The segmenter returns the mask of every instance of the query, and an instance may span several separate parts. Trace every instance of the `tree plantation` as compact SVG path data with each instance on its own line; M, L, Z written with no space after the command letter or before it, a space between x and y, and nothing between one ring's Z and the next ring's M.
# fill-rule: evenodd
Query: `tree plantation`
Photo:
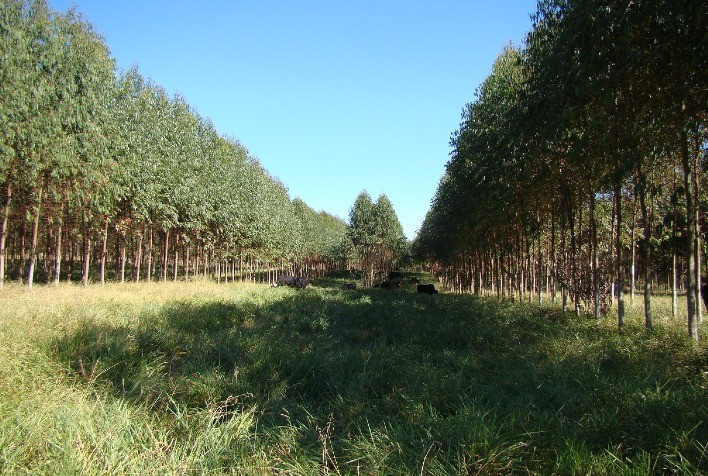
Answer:
M676 316L678 293L686 293L688 335L697 341L701 314L701 276L705 271L704 211L708 206L706 191L708 95L708 7L705 2L662 0L649 1L541 0L523 48L507 46L498 57L489 76L477 90L476 99L464 107L460 126L451 139L452 155L414 246L419 257L432 263L452 290L541 301L544 295L579 314L585 310L599 319L616 303L618 326L624 326L626 300L635 300L635 291L643 294L645 326L652 328L651 294L670 292Z
M450 159L416 238L408 242L389 195L360 192L345 221L295 198L237 139L223 135L183 97L171 94L133 68L121 72L95 28L74 11L57 13L43 0L0 0L0 474L221 475L601 475L708 474L708 342L701 298L708 298L706 234L708 230L708 2L689 0L540 0L523 46L505 46L452 134ZM287 13L319 16L305 1ZM357 13L371 2L354 2ZM414 194L424 187L406 182Z
M237 140L220 136L209 121L199 116L181 97L171 97L158 85L144 79L135 68L118 75L105 43L87 22L73 12L62 14L50 10L43 1L3 0L0 4L0 175L2 212L0 236L0 287L6 279L20 280L30 286L35 282L130 280L177 280L209 275L220 279L251 278L267 279L269 271L282 270L314 275L345 266L347 224L330 214L314 211L300 199L290 200L285 186L268 174Z

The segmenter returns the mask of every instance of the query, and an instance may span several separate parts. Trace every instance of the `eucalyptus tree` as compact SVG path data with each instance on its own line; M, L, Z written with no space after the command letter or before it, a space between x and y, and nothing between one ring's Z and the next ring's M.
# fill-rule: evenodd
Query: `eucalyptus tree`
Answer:
M321 273L332 270L336 267L342 265L342 251L347 239L347 226L342 220L325 212L317 212L307 205L300 197L293 199L293 208L297 222L293 228L294 232L293 242L296 248L297 261L304 263L314 272Z
M348 235L359 257L361 268L367 272L364 280L367 285L372 285L374 278L374 248L376 244L376 222L374 214L374 205L368 192L363 191L357 196L349 214L349 222Z
M195 272L202 262L205 276L211 260L219 280L221 263L228 259L233 272L236 257L247 257L252 265L272 268L279 262L323 270L341 256L347 225L334 216L315 212L302 202L291 202L286 186L270 175L237 140L220 136L209 121L199 116L181 96L170 97L159 85L143 78L135 68L117 76L105 43L74 10L62 15L50 10L44 0L8 0L0 3L0 196L2 200L2 220L0 230L0 285L4 280L9 236L18 273L31 286L41 244L45 244L45 270L50 274L47 257L53 253L55 283L63 273L71 280L75 259L80 256L83 284L88 283L92 259L98 255L100 280L105 283L109 254L115 259L117 274L123 282L130 256L135 281L146 275L151 280L161 266L161 278L166 281L170 264L176 280L182 263L188 278L192 250ZM99 236L100 251L93 245ZM68 256L69 266L61 266Z
M522 292L521 257L523 243L528 243L531 219L536 217L525 204L533 203L526 159L518 131L517 119L520 96L524 82L524 74L519 50L512 47L506 47L496 60L491 74L476 91L477 100L465 106L460 127L451 138L452 156L418 238L417 249L428 248L438 260L448 263L459 282L459 286L469 286L472 279L471 258L476 255L476 268L496 266L497 290L505 289L511 294L512 287ZM487 245L492 245L493 251L486 250ZM483 265L482 258L485 254L487 263Z
M325 261L327 270L332 271L338 269L344 269L346 266L348 245L349 241L347 235L347 225L341 218L320 210L316 215L315 220L318 232L317 235L317 247L320 259Z
M405 236L392 204L385 194L381 194L374 203L367 191L362 191L357 197L350 211L348 230L347 234L358 256L361 268L367 271L364 280L367 285L372 285L376 274L384 274L395 266L402 255L406 243Z
M0 226L0 288L4 283L6 264L6 244L13 193L16 193L17 180L20 176L21 168L19 145L25 133L23 129L31 113L28 106L34 85L35 64L31 52L31 45L33 38L30 31L28 13L25 2L20 0L8 1L0 2L0 69L0 183L2 187L2 216Z
M375 222L376 252L378 260L378 267L383 273L396 267L403 255L406 243L406 238L399 220L391 202L385 194L381 194L377 199L373 206L373 214Z
M14 180L27 191L19 205L28 210L32 225L29 263L26 270L25 280L29 287L33 282L38 240L40 218L44 196L49 185L53 162L66 153L66 146L61 129L58 105L68 91L62 81L69 79L60 77L59 62L64 41L52 19L52 13L44 2L37 1L29 3L26 12L26 20L22 22L25 32L27 49L19 54L21 59L26 54L28 61L25 65L30 67L22 75L27 83L21 98L22 103L17 105L21 111L22 121L14 136L14 144L16 161L13 170ZM6 190L8 204L11 196L11 185Z
M116 166L110 141L114 128L110 109L113 104L115 70L113 62L102 39L94 32L92 26L71 11L67 14L57 16L54 22L58 25L60 36L63 40L63 49L59 64L61 82L66 90L61 92L62 99L58 107L62 130L67 139L67 150L61 163L54 163L52 178L60 184L59 197L69 197L70 204L74 207L73 213L81 217L82 252L82 281L85 286L88 281L90 258L91 234L98 221L103 222L113 211L115 191L113 187Z
M636 191L642 210L645 242L651 239L651 225L647 206L648 194L653 188L649 181L653 170L659 166L651 157L657 136L651 132L658 126L673 129L680 143L689 144L689 138L681 133L692 120L695 125L705 113L706 55L702 45L706 28L706 7L691 1L640 1L618 0L602 3L589 0L558 0L541 2L538 14L545 28L534 28L545 39L539 42L551 51L539 71L562 76L562 85L558 92L590 119L590 130L599 136L598 144L609 147L605 153L611 160L617 212L618 230L621 226L621 190L623 181L630 175L636 175ZM694 311L697 294L695 260L697 249L695 237L692 251L686 249L689 310L689 322ZM648 247L644 246L646 326L651 327L649 272L651 265ZM695 182L695 162L683 160L685 185L688 190ZM617 246L618 285L620 294L620 325L622 325L622 271L621 248L619 240ZM691 195L696 196L694 188L687 196L688 216L695 217ZM690 236L697 237L696 229L689 219Z

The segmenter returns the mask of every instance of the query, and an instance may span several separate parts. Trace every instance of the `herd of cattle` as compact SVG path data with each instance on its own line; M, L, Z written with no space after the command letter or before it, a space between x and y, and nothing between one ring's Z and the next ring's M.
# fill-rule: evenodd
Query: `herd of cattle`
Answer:
M307 277L284 275L280 275L276 281L273 287L287 286L299 289L303 289L309 286L310 282ZM396 271L392 271L385 280L378 283L375 287L386 289L400 289L404 282L403 273ZM416 289L417 293L434 294L438 294L438 291L433 284L421 284L417 278L413 277L407 280L407 283L416 284ZM349 282L341 285L341 290L356 290L357 286L355 282Z
M278 277L274 286L276 287L281 286L287 286L296 288L303 289L309 286L310 282L307 277L299 277L282 275Z

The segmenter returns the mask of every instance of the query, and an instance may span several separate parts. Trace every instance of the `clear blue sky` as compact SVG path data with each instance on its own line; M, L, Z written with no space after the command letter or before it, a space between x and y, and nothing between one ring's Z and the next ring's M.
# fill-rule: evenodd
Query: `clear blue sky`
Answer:
M316 210L324 210L348 220L349 210L359 192L366 189L374 199L383 192L390 198L408 237L413 238L424 217L448 159L450 134L459 126L461 110L490 71L494 60L508 42L520 45L531 26L530 15L535 10L536 0L386 1L288 1L84 0L49 0L52 9L63 11L74 5L105 39L121 70L137 65L142 74L166 88L168 92L181 94L202 116L210 118L221 134L237 138L274 175L288 187L291 197L299 196Z

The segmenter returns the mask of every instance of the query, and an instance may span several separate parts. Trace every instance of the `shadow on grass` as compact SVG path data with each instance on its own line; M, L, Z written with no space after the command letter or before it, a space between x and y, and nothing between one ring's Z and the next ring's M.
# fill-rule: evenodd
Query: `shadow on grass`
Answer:
M176 302L132 326L109 326L86 320L74 333L54 343L54 356L72 369L77 380L105 386L108 392L169 414L175 407L212 410L217 417L228 417L228 412L254 408L262 431L288 424L323 427L332 414L338 426L332 445L353 448L355 439L382 432L399 445L399 459L419 458L434 446L451 471L475 469L459 456L465 451L483 453L501 447L517 448L506 456L521 468L557 468L550 463L569 443L599 454L609 450L620 459L645 451L653 458L673 458L677 452L696 469L705 470L708 460L704 454L708 433L706 418L706 351L694 348L683 336L670 331L617 333L586 320L578 320L555 309L533 307L456 295L419 295L403 290L342 291L319 287L299 292L287 289L263 290L262 299L200 304ZM313 430L304 445L315 448L319 437Z

